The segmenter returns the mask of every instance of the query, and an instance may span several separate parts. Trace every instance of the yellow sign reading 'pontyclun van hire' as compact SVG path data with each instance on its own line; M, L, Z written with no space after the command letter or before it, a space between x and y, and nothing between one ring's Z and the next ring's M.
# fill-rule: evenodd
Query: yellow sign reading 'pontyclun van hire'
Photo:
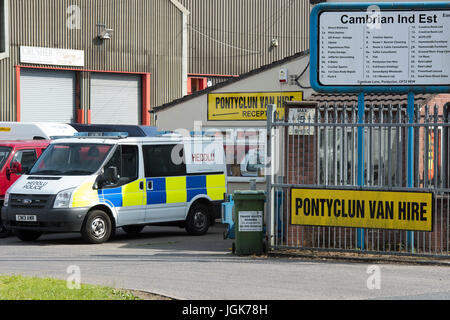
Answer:
M309 189L291 189L291 224L296 225L327 226L406 230L415 231L432 231L433 199L432 193L406 192L367 191L357 190L331 190Z
M208 97L208 121L228 121L232 120L236 121L255 120L267 120L267 105L272 104L277 105L277 111L280 117L284 117L284 101L302 101L303 93L299 91L300 92L269 92L247 93L231 93L209 94Z

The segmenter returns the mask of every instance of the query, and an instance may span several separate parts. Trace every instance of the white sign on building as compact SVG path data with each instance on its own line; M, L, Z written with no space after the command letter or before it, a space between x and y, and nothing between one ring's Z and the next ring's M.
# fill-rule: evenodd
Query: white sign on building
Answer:
M20 62L23 63L37 64L50 65L67 66L82 67L84 66L84 50L78 50L64 49L50 48L38 47L20 46Z
M313 108L289 108L288 122L301 124L302 123L306 123L310 124L315 122L316 110ZM314 135L314 131L315 127L313 126L302 126L289 126L289 135Z

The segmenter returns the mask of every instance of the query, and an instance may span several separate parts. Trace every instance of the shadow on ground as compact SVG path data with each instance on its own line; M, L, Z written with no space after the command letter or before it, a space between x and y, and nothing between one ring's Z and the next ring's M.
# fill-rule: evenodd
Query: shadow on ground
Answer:
M4 239L0 239L1 245L5 245L18 246L16 245L45 247L46 246L85 246L88 248L109 248L114 247L122 249L146 249L170 251L181 251L221 253L229 253L233 240L223 238L223 234L227 227L225 225L217 223L209 229L208 233L202 236L191 236L185 230L178 227L169 227L147 226L141 233L134 235L125 233L121 228L117 228L115 237L103 244L95 245L85 243L79 233L47 234L42 235L38 240L30 242L24 242L13 236Z

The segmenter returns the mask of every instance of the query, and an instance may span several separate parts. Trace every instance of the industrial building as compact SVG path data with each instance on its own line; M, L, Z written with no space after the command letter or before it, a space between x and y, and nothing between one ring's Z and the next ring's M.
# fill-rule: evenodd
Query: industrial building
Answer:
M306 1L254 0L244 2L236 0L195 1L189 0L125 0L117 1L95 0L34 0L24 1L0 0L0 121L47 121L89 123L152 124L151 109L205 88L307 49L308 45L310 2Z
M180 37L183 14L170 0L142 1L89 1L85 0L71 1L66 0L22 1L1 0L1 39L3 51L0 55L0 118L5 121L38 121L149 124L148 112L151 105L169 101L182 94L182 79L181 71L182 41Z

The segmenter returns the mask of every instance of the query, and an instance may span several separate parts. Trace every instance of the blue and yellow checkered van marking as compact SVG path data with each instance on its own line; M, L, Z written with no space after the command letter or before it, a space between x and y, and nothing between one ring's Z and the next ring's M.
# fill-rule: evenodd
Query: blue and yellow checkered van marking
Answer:
M127 184L122 187L123 207L136 206L141 206L145 204L146 204L146 199L143 198L143 195L147 195L146 194L143 189L140 188L140 185L144 186L144 179L140 179L128 184Z
M166 202L166 182L165 178L149 178L151 179L146 179L146 183L148 186L148 182L152 182L153 189L151 190L147 190L147 205L161 204L165 204Z
M195 197L198 195L207 194L207 191L206 176L189 176L186 178L187 200L190 201Z
M153 185L153 190L147 192L147 205L156 204L189 202L198 195L207 195L213 200L222 200L223 196L226 191L226 182L225 175L200 175L198 176L168 177L164 178L150 178L146 181L152 181Z
M166 203L170 204L171 203L182 203L187 202L186 177L167 177L166 180Z
M91 205L93 203L97 204L99 201L99 196L97 191L93 189L94 180L91 180L84 183L75 191L73 196L72 207L76 208L87 207Z
M107 203L115 207L121 207L123 206L123 202L122 187L117 187L119 188L115 188L98 190L99 201Z
M139 179L121 187L98 190L97 193L99 203L107 203L115 207L126 207L142 205L164 204L189 202L199 195L206 195L213 200L222 200L223 196L226 191L226 182L225 175L201 175L195 176L170 177ZM139 186L141 182L147 185L151 180L152 190L142 191ZM88 205L86 201L77 201L77 206ZM84 188L79 191L84 194L88 188ZM96 199L97 197L89 196L89 199ZM81 194L78 198L82 199Z
M207 175L206 178L207 195L213 200L223 200L224 198L224 194L226 191L226 182L225 175Z

